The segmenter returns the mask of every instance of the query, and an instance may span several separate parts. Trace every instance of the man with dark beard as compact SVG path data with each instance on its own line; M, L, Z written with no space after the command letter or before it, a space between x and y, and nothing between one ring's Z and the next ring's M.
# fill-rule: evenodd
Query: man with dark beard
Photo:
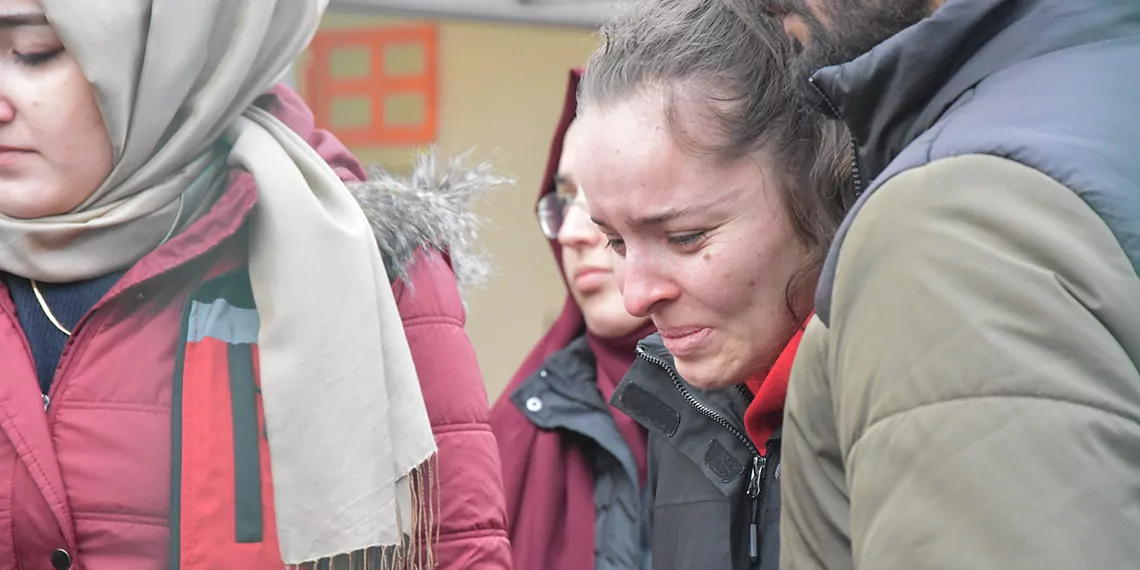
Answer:
M776 14L800 49L795 69L820 107L848 123L858 148L858 176L864 190L832 246L817 292L817 312L802 341L789 389L784 434L782 561L783 569L1120 569L1140 566L1140 130L1140 1L1128 0L723 0L748 17Z

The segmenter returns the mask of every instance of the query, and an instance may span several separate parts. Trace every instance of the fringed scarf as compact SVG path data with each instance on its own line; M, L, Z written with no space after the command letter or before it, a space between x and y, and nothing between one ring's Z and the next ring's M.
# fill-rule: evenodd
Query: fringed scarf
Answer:
M115 152L115 167L106 181L79 208L62 215L24 221L0 216L0 270L46 282L72 282L126 269L161 243L172 229L182 230L204 213L223 190L229 167L250 171L259 186L259 200L250 218L249 273L260 319L259 344L264 408L271 455L277 528L284 562L290 566L351 557L355 567L396 568L431 568L431 560L413 560L414 544L431 530L431 467L435 446L417 377L384 266L368 221L340 179L301 138L252 103L282 75L313 37L324 8L323 0L42 0L47 18L94 88ZM312 299L331 298L337 302L316 304Z

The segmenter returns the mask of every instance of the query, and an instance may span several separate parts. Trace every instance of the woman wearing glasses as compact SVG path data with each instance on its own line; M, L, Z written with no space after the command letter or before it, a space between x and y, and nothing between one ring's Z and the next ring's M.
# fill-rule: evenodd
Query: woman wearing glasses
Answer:
M579 72L573 70L537 209L540 225L564 274L568 295L560 318L531 352L492 411L492 426L500 446L515 568L545 568L553 570L635 570L648 567L648 512L643 508L647 434L639 425L607 404L617 384L633 362L637 341L654 331L648 320L627 314L616 281L606 239L590 220L576 170L583 142L573 127Z

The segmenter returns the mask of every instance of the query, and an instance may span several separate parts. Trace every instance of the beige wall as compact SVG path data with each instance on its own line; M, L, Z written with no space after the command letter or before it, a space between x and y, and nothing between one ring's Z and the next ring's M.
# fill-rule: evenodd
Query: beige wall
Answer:
M474 149L472 160L491 160L500 173L517 179L517 186L499 189L478 211L489 221L482 238L494 258L496 273L488 287L468 294L469 317L468 330L478 354L490 397L495 399L536 340L545 332L560 310L565 291L547 245L533 217L533 208L554 128L561 109L569 68L583 63L595 46L595 39L588 30L455 21L440 21L440 98L438 147L445 156ZM361 156L402 169L411 155L410 149L354 149ZM406 21L392 18L374 18L329 14L325 26L346 27L389 25Z

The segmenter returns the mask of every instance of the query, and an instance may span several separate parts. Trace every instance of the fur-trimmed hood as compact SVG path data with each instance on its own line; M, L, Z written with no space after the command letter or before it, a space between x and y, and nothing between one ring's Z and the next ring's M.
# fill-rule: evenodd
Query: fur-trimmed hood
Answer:
M449 258L461 290L484 284L491 273L489 255L477 239L483 220L472 211L476 202L494 187L512 183L509 179L493 174L490 163L481 163L473 167L466 166L467 153L443 162L433 149L418 156L412 174L408 177L399 177L379 167L369 168L367 181L348 184L349 188L358 200L371 224L386 264L390 281L406 279L409 266L420 248L430 248L445 253Z

